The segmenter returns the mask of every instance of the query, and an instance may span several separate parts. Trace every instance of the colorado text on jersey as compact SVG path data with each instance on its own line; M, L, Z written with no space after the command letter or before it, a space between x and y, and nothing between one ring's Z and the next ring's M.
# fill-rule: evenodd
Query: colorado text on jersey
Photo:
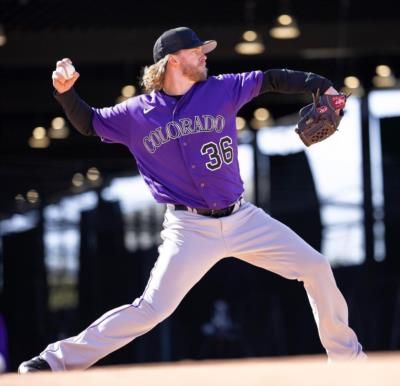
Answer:
M144 146L149 153L154 153L161 146L171 140L179 138L183 136L199 133L210 132L214 131L218 133L223 132L225 125L225 118L221 115L212 116L207 114L195 115L194 118L182 118L177 121L173 120L169 122L163 127L159 127L148 134L150 135L143 137L143 142Z

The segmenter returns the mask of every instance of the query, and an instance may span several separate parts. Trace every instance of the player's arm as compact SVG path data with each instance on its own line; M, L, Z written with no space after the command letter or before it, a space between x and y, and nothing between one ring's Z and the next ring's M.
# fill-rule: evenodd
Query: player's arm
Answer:
M133 97L128 101L122 102L110 107L98 108L94 108L90 106L80 98L73 88L74 85L79 76L74 67L69 59L65 58L57 63L56 69L52 74L53 84L56 91L55 96L63 108L68 119L71 123L81 134L89 136L91 135L100 137L104 142L111 143L119 143L125 145L130 143L133 130L132 129L135 125L134 111L135 107L131 108Z
M59 102L63 109L66 116L71 123L77 131L86 136L91 136L97 135L92 125L93 111L89 105L79 97L79 96L73 88L61 94L56 91L54 94L55 99Z
M73 64L67 57L56 63L56 68L52 75L52 80L55 91L54 95L56 99L62 107L68 119L75 128L82 134L88 136L96 134L92 124L93 112L92 108L84 101L79 96L74 89L73 86L79 77L79 73L75 71L69 79L68 74L68 68Z
M310 72L305 72L286 69L272 69L264 72L264 75L260 93L270 92L274 92L290 94L303 93L315 93L319 90L320 94L337 94L337 91L333 87L331 81L320 75Z

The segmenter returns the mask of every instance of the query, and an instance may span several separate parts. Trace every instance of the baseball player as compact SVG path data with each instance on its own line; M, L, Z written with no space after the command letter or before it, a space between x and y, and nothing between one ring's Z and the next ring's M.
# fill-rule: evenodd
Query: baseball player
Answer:
M325 94L338 94L329 80L316 74L282 69L213 76L207 77L206 55L216 48L217 42L213 40L202 41L190 28L180 27L165 31L156 41L153 48L154 64L144 69L142 82L147 93L129 99L112 107L92 108L79 97L73 87L79 76L78 71L67 77L73 63L68 58L58 62L52 77L56 97L73 126L84 135L94 135L106 142L120 143L127 146L136 160L138 168L156 201L166 205L165 219L161 236L163 241L159 249L159 255L142 295L129 304L110 310L77 335L51 344L38 356L20 364L19 373L47 370L57 371L88 368L103 357L149 331L173 312L187 293L211 267L224 257L232 256L290 279L295 279L304 283L318 329L320 339L330 360L360 359L366 357L354 331L348 325L348 311L345 299L337 287L331 268L326 258L310 246L289 228L242 198L243 186L239 171L236 120L236 114L242 106L260 94L267 92L294 93L313 93L319 90Z

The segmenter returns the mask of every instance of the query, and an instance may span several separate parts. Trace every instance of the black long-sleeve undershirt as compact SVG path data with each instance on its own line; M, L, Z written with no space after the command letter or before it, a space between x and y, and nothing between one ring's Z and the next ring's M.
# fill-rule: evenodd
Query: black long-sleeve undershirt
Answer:
M272 69L264 72L264 75L260 93L275 92L291 94L300 93L306 93L308 92L315 93L318 89L322 95L332 84L329 80L319 75L310 72L306 72L283 69ZM73 88L61 94L56 91L54 95L56 99L62 107L68 119L78 132L86 136L96 135L92 122L93 112L92 108L83 100L80 97Z
M305 72L286 69L272 69L264 72L264 76L260 93L275 92L288 94L305 93L309 92L314 94L319 89L321 95L330 87L332 86L332 82L322 76L309 72Z
M86 136L96 135L95 131L93 127L92 122L93 111L91 107L83 100L80 97L76 92L74 88L71 89L61 94L56 91L54 93L55 98L59 102L63 109L68 119L77 131Z

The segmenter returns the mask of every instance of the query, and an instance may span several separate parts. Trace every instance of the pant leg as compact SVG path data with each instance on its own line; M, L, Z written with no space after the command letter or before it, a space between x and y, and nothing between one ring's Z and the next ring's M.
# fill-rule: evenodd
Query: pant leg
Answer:
M159 249L159 255L142 296L132 303L114 309L106 313L78 335L49 345L39 356L46 360L54 371L87 368L108 354L125 345L137 337L146 333L172 313L186 294L196 283L221 257L225 256L225 247L222 240L220 227L215 219L211 219L191 213L180 211L173 212L168 210L165 217L164 228L161 234L163 242Z
M232 255L259 267L269 270L289 279L296 279L303 282L313 313L318 329L320 340L331 360L351 359L365 356L355 333L348 325L348 310L346 302L337 286L329 263L326 258L314 249L289 228L253 205L247 204L243 209L229 219L225 229L229 233L228 242Z

